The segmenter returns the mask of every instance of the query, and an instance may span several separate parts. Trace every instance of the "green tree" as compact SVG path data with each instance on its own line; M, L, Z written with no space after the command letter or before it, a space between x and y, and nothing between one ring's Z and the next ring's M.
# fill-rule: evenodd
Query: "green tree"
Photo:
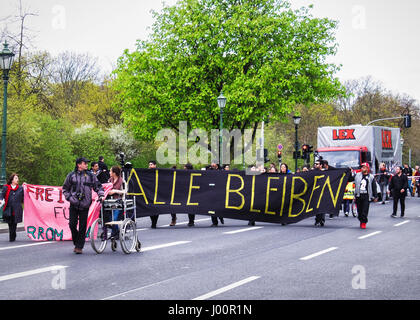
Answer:
M269 114L273 121L285 119L298 103L321 102L342 93L342 86L334 76L339 67L326 62L326 57L336 53L335 35L336 22L326 19L313 18L308 7L293 11L287 1L270 0L240 1L236 0L181 0L175 6L165 7L161 14L156 14L151 37L146 41L138 41L137 50L131 53L126 50L118 62L113 87L117 92L117 105L127 126L141 139L152 139L160 128L171 128L178 130L179 120L187 120L190 128L202 128L206 130L219 127L219 109L215 100L222 89L228 100L225 110L224 127L230 129L237 128L242 130L249 128L257 129L259 122Z

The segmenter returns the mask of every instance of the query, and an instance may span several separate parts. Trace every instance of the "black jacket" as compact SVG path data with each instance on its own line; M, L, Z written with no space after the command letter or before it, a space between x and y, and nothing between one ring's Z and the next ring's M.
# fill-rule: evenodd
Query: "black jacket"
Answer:
M395 175L392 177L389 185L389 189L393 195L394 196L399 196L401 195L406 196L406 191L408 187L408 180L406 175L405 174L401 174L401 176ZM404 189L405 191L404 193L400 193L401 189Z
M12 190L9 195L7 206L4 210L4 211L8 211L10 216L14 211L15 219L15 223L19 223L23 221L23 210L22 205L24 201L24 196L23 187L19 186L17 190L14 191ZM0 194L0 200L2 200L6 197L7 187L8 186L4 185ZM5 214L2 215L6 216Z
M67 176L65 181L63 185L63 194L68 202L69 201L71 206L79 210L89 208L91 204L92 200L92 189L97 193L99 197L104 197L104 192L103 187L94 174L90 172L86 171L73 171Z

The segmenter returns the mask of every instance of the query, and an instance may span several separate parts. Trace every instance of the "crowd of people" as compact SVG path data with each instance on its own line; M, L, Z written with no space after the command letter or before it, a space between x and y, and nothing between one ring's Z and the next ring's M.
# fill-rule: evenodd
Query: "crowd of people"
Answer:
M405 199L407 195L420 197L420 170L418 164L413 171L406 163L403 167L396 166L389 171L384 163L382 163L377 174L373 175L370 171L369 163L363 163L359 172L352 172L345 190L342 205L344 215L349 217L350 205L355 204L357 208L357 216L360 223L360 228L365 229L368 221L369 206L372 201L381 200L383 205L391 196L393 200L393 211L390 217L397 218L398 202L401 212L400 216L404 218L405 210ZM83 157L76 159L75 169L67 175L63 185L63 194L70 204L69 213L69 224L76 254L81 254L85 243L85 237L87 225L88 211L92 201L92 189L98 194L98 201L104 201L104 194L103 183L113 183L112 189L108 192L108 197L115 199L123 198L127 191L125 182L122 178L122 168L114 165L109 171L102 155L97 162L92 162L90 171L88 168L89 160ZM0 207L3 212L3 218L9 225L9 241L15 241L17 224L23 221L23 188L19 184L19 174L13 173L3 187L0 193ZM278 171L276 164L272 163L267 167L261 166L249 166L248 171L269 174L274 173L283 174L294 174L285 163L281 163ZM329 165L328 160L315 160L313 167L307 164L300 169L296 170L296 173L314 170L334 170L335 168ZM210 165L200 170L231 170L229 165L221 166L213 161ZM325 214L316 214L315 219L315 226L325 226ZM212 226L217 228L219 220L224 225L224 218L211 216ZM151 215L151 228L155 229L160 215ZM193 228L195 221L195 214L188 214L189 221L188 226ZM117 220L121 218L121 210L114 210L112 219ZM176 226L177 214L171 214L171 221L170 226ZM156 161L151 160L148 165L148 169L157 169ZM113 226L111 236L118 237L118 226ZM193 170L194 166L188 163L183 166L183 170ZM250 220L248 225L255 225L255 221ZM334 216L329 214L331 220ZM176 165L171 169L177 169Z

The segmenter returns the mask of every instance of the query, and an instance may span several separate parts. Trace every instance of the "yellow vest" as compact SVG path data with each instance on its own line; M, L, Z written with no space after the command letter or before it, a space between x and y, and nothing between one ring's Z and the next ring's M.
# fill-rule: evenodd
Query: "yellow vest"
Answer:
M355 185L354 182L348 182L345 190L343 199L346 200L353 200L354 198L355 189Z

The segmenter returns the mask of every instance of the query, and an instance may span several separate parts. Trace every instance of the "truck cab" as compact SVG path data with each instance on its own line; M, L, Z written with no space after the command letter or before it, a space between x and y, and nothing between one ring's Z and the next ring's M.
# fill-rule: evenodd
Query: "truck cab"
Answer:
M396 128L377 126L373 126L351 125L352 126L332 127L319 127L318 129L316 154L323 159L327 160L330 165L337 168L351 168L356 171L360 170L361 164L365 162L369 163L372 174L379 173L379 164L384 162L389 171L394 165L401 165L402 161L402 146L400 140L400 129Z
M350 146L348 147L332 147L318 148L317 151L318 157L322 157L322 159L327 160L330 165L337 168L351 168L356 171L359 171L362 163L368 162L372 168L371 158L371 154L368 150L366 146Z

